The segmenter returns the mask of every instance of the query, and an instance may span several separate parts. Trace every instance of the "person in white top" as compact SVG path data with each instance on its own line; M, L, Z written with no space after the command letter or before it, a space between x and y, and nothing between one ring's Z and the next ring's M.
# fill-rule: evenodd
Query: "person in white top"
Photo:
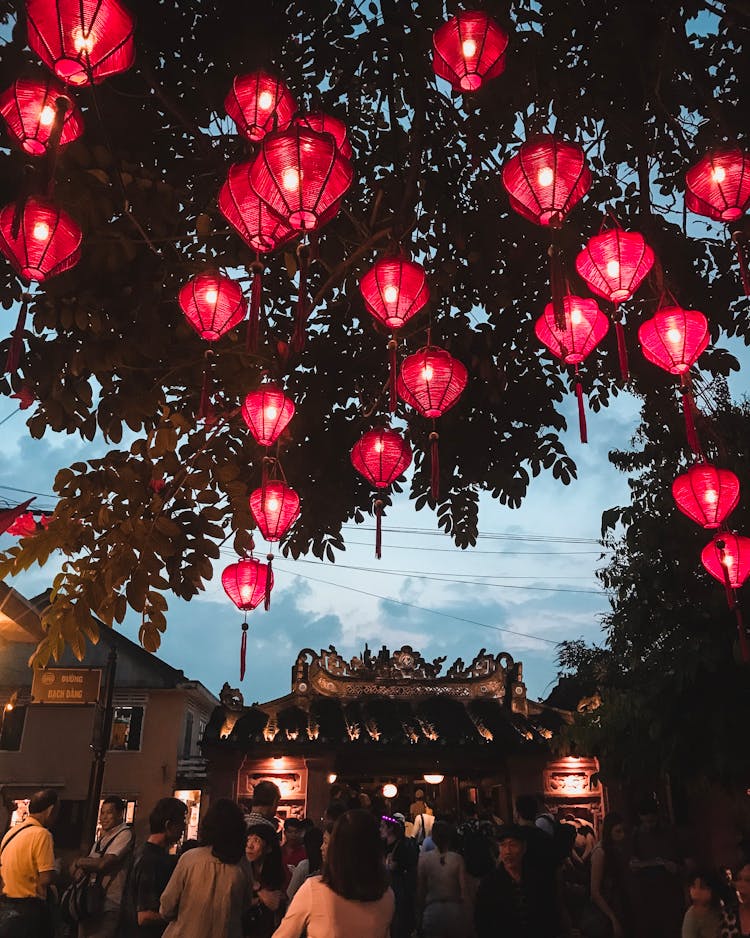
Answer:
M461 855L449 849L454 830L447 822L437 820L432 829L432 837L436 849L420 855L417 874L417 919L421 924L420 934L426 938L465 938L471 918L464 861Z
M388 887L378 824L372 814L358 809L344 813L336 822L333 828L321 877L309 877L298 890L282 922L274 933L273 938L364 938L388 938L395 904L392 890Z

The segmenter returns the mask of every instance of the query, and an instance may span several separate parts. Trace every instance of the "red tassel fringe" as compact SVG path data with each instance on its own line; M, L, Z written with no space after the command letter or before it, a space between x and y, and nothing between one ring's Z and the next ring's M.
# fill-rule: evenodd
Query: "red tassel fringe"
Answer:
M439 497L439 480L440 476L439 453L439 434L433 430L429 437L431 448L431 499L436 502Z
M242 631L240 653L240 681L244 680L246 669L247 636L248 626L247 622L242 622Z
M246 336L246 348L248 352L257 353L259 336L263 270L261 266L253 266L254 273L251 291L251 298Z
M306 326L309 313L309 299L307 293L307 277L309 257L309 251L305 249L298 252L299 262L299 287L295 318L295 325L291 343L291 347L296 354L300 354L304 348L306 335Z
M265 588L264 604L264 608L267 612L270 608L271 596L272 570L273 555L269 553L267 556L268 567L267 572Z
M692 395L688 387L684 387L682 393L682 403L685 425L687 441L690 448L695 455L701 455L701 448L696 429L694 419L694 410L695 406Z
M742 232L735 232L732 236L736 249L741 278L745 295L750 297L750 270L748 263L746 252L746 242Z
M377 559L381 559L382 553L382 517L383 501L378 499L375 503L376 531L375 548L375 554Z
M23 296L18 318L11 340L6 361L5 369L6 373L10 374L16 371L19 365L23 344L23 337L27 312L28 300L26 295Z
M588 443L587 428L585 409L582 386L580 379L576 374L576 382L575 389L578 407L580 439L582 443Z
M624 328L621 321L618 318L615 322L615 329L621 378L622 382L625 383L629 380L629 366L627 348L625 340L625 335Z
M397 340L393 338L388 342L389 360L389 395L390 401L389 405L391 413L395 413L397 406Z
M208 363L206 362L204 369L202 388L198 415L199 419L207 419L211 411L210 388L210 377L208 369Z

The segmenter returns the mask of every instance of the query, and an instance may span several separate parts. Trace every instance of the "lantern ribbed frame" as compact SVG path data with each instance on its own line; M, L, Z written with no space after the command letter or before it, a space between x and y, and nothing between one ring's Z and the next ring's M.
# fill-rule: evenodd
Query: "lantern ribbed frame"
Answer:
M325 224L338 209L340 202L353 180L353 170L351 162L340 154L334 138L330 133L321 133L295 125L285 131L270 133L264 137L260 150L250 169L250 184L262 201L291 227L297 230L313 230Z
M659 308L653 318L642 323L638 332L638 338L644 355L648 360L672 374L679 375L686 374L708 345L709 339L709 331L708 322L704 314L696 310L689 310L676 306Z
M654 253L641 234L613 228L591 238L576 259L576 269L594 293L616 304L629 299L649 272L654 262Z
M264 71L260 70L249 74L235 77L231 89L224 102L226 112L236 125L238 133L252 141L259 141L268 133L275 130L285 130L290 124L297 109L296 101L284 82ZM261 106L268 103L267 107Z
M180 289L178 297L179 304L189 323L204 340L211 342L216 341L241 322L246 313L247 303L238 284L218 271L207 271L192 278Z
M272 571L269 566L254 558L245 558L225 568L221 577L222 585L225 591L237 608L243 611L249 611L257 607L264 602L268 584L268 592L272 589L274 580Z
M397 386L398 394L404 402L412 407L425 418L438 418L456 403L467 384L468 372L462 362L452 356L445 350L436 346L428 345L404 359L400 369Z
M17 238L13 237L13 218L16 211L16 204L9 204L0 211L0 250L24 280L42 282L75 266L79 260L82 232L76 222L64 211L48 200L31 197L24 203Z
M537 135L523 144L516 155L506 162L502 170L502 182L509 194L511 207L523 217L539 225L558 227L575 204L583 197L590 187L592 178L582 148L576 144L563 141L553 135Z
M433 68L436 74L450 83L454 90L468 92L478 90L484 82L501 74L505 67L505 53L508 43L508 35L491 17L480 11L465 11L452 18L437 29L433 35Z
M737 148L722 148L708 154L686 172L686 205L689 210L717 221L730 222L739 219L750 206L750 155Z
M298 516L300 500L293 488L279 480L267 481L265 487L259 487L252 492L249 498L249 504L250 510L265 540L269 542L277 542L283 538Z
M397 479L408 467L413 459L410 444L395 430L380 427L366 432L355 444L351 451L350 458L355 469L376 488L384 489Z
M679 510L706 529L717 529L738 505L740 494L740 483L738 478L731 470L720 469L707 462L692 465L686 473L678 475L672 484L672 495Z
M377 261L363 277L360 282L360 290L368 310L377 320L391 330L399 329L423 308L429 299L430 295L426 274L422 266L406 259L395 257L384 257ZM395 295L391 295L395 289Z
M328 133L333 136L340 154L346 159L351 160L353 155L352 148L348 138L348 130L346 125L339 119L323 112L310 112L298 116L294 121L295 125L312 130L318 133Z
M110 76L124 71L131 67L135 59L134 22L132 15L116 0L26 0L29 44L47 66L64 82L75 85L98 84Z
M271 446L285 429L295 412L294 402L277 387L269 383L262 385L247 395L242 406L242 415L253 436L259 444L266 447Z
M739 589L750 575L750 538L731 532L722 532L715 535L713 539L704 548L701 554L701 562L709 574L724 585L728 582L730 587L734 589ZM721 562L722 550L718 545L724 543L723 553L725 558L725 564Z
M219 192L218 203L220 211L245 242L254 250L260 253L269 253L298 234L292 229L261 200L251 186L249 178L251 162L231 164L227 178Z
M57 100L62 97L69 103L64 113L59 141L60 148L80 137L85 126L80 110L63 85L51 76L38 79L17 79L0 97L0 112L5 120L10 134L28 155L41 156L46 152L51 133L57 118Z
M553 303L547 304L543 314L537 321L534 328L537 338L557 357L567 364L575 365L580 364L601 341L608 331L609 321L607 317L600 309L595 300L567 294L563 300L565 327L562 331L557 328Z

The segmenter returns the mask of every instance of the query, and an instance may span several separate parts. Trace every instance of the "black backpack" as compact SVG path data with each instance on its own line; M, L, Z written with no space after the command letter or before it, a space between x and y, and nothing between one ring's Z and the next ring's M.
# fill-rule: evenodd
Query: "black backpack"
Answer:
M74 881L65 889L60 898L60 909L63 920L68 924L73 925L98 917L103 912L107 889L113 877L108 874L96 874L86 873ZM121 830L104 843L100 843L98 852L100 856L106 855L107 849L122 831ZM108 879L107 886L103 884L103 879Z

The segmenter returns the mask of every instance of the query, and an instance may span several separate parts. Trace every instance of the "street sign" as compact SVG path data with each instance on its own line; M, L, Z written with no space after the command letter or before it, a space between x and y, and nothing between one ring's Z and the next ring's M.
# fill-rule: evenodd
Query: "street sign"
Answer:
M42 670L35 670L33 675L32 690L32 704L94 704L98 701L102 672L101 668L49 668Z

